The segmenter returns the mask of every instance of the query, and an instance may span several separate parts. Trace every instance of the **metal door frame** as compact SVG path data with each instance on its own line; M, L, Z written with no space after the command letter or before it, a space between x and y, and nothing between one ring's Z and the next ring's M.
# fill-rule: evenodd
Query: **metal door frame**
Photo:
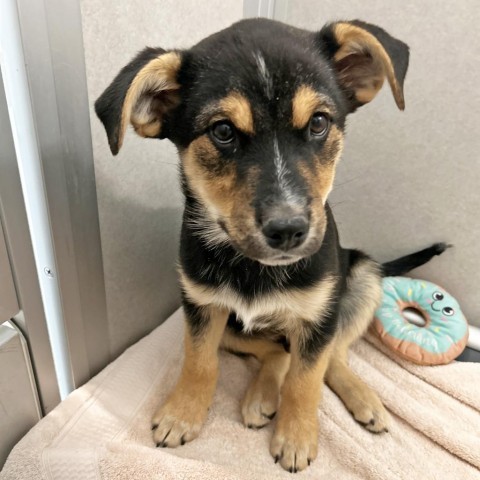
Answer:
M53 240L55 265L67 342L69 368L72 374L73 388L77 388L104 367L110 360L105 290L89 114L80 7L78 2L65 2L61 0L16 0L21 39L36 137L48 210L49 229ZM1 174L0 179L1 211L18 298L22 311L16 320L29 343L44 413L58 404L59 396L43 304L39 287L39 275L47 274L36 270L26 216L12 134L2 130ZM1 125L9 125L5 102L0 102Z
M29 93L48 209L49 227L54 246L55 266L59 286L73 387L78 387L105 366L111 358L109 348L106 302L90 124L80 6L78 1L66 2L59 0L16 0L23 54L25 61ZM2 160L0 182L1 210L18 299L22 309L15 319L29 343L41 400L44 412L48 412L58 403L59 393L39 283L34 257L11 132L2 132ZM285 0L244 0L244 16L266 16L280 18L285 10ZM0 102L0 113L2 124L8 124L5 103Z
M287 22L288 2L290 0L244 0L244 5L243 12L245 18L254 17L264 17L284 22Z

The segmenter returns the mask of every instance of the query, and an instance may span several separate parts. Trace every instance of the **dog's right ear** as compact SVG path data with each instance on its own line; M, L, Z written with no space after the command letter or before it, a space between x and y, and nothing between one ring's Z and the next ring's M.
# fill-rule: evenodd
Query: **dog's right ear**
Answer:
M162 118L171 109L177 106L180 102L179 91L180 86L177 81L177 76L181 63L181 53L174 51L167 52L159 48L147 48L141 52L127 65L123 68L95 103L95 111L105 127L112 153L116 155L121 148L127 126L130 122L138 135L145 137L162 138Z
M351 113L360 106L370 102L376 95L382 86L385 79L388 79L396 104L401 111L405 108L403 86L409 62L409 49L406 44L390 35L380 27L357 20L352 21L342 21L329 24L323 27L317 35L317 39L323 52L331 62L338 81L347 99Z

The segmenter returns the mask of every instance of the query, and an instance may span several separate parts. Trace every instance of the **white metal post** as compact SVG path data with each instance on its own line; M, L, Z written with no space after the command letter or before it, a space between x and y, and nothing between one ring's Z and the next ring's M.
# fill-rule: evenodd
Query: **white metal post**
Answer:
M62 400L72 391L74 385L57 275L53 243L42 168L36 133L23 51L16 0L0 0L0 63L20 176L35 260L46 318L48 331L60 394Z
M243 15L245 18L256 17L263 17L278 20L283 22L287 22L288 12L288 0L244 0L243 7Z
M243 12L245 18L252 17L260 17L273 18L274 10L275 0L244 0L244 5Z

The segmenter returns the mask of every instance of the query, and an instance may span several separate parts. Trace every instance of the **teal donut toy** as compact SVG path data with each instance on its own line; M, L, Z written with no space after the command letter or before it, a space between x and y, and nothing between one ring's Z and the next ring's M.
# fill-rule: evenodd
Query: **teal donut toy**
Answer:
M457 357L465 348L468 337L468 324L456 300L442 288L430 282L402 277L385 277L383 281L383 300L381 306L377 309L372 327L375 332L385 344L397 352L401 357L421 365L436 365L447 364ZM422 316L425 322L424 326L413 325L404 316L404 311L409 308L413 308Z

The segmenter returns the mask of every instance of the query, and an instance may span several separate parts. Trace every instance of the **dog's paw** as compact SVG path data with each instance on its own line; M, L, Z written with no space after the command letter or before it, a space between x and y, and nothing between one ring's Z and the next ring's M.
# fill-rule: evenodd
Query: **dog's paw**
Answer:
M353 373L345 362L338 361L331 364L327 373L327 383L342 401L347 409L352 415L354 419L368 430L374 433L378 433L387 432L390 421L390 417L377 394L372 389Z
M254 381L249 388L242 403L242 415L244 424L250 428L261 428L268 424L275 415L279 400L279 390L277 386L266 382L258 382Z
M359 384L354 390L353 388L348 396L343 395L342 399L355 420L372 433L380 433L387 432L390 421L390 417L377 394L364 384Z
M352 402L349 406L350 412L356 421L372 433L381 433L388 432L388 429L390 421L390 416L381 402L376 396L368 399L370 401L362 401Z
M199 407L194 401L190 402L184 400L179 401L169 401L163 406L157 410L152 420L153 439L157 447L176 447L192 440L197 437L199 433L207 415L207 409Z
M294 423L290 421L286 423L280 421L277 425L270 446L270 452L274 459L276 464L278 461L282 467L289 472L294 473L305 469L316 458L318 449L318 429L316 419L311 422Z

